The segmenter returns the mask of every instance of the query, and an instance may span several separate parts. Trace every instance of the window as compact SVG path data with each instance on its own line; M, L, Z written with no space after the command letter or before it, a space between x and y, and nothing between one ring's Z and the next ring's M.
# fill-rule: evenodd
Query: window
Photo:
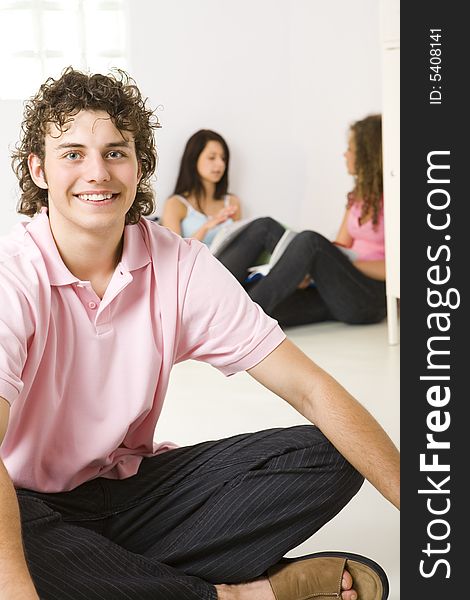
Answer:
M65 67L70 65L81 70L107 73L112 67L127 68L127 59L126 0L110 0L106 1L92 0L0 0L0 55L2 59L2 75L0 79L0 99L24 99L35 93L41 83L49 76L57 77Z

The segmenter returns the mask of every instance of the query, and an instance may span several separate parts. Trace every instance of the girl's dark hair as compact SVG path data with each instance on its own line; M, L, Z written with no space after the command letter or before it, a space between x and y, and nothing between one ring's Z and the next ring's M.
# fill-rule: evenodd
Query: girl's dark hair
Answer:
M197 160L209 141L215 141L220 143L223 149L225 157L225 171L220 181L216 183L214 195L214 199L222 199L228 191L229 149L227 144L221 135L211 130L204 129L198 131L191 136L186 144L181 161L174 193L187 197L191 194L194 194L198 208L203 213L200 202L204 195L204 188L197 169Z
M382 120L380 114L375 114L353 123L350 129L355 146L355 187L348 195L348 208L357 201L362 201L362 210L361 219L372 212L372 222L374 226L378 224L379 214L382 206L383 196L382 146Z
M52 123L61 131L65 131L68 125L81 110L96 111L106 111L118 130L131 132L134 138L136 154L142 170L142 176L138 184L135 200L126 216L126 224L138 223L140 217L151 214L155 208L153 191L150 184L150 179L156 169L157 159L154 132L160 125L152 110L146 108L146 100L142 96L133 79L124 71L117 69L107 76L99 74L90 75L67 67L58 79L48 78L35 95L25 103L24 116L21 128L21 139L12 155L12 166L18 178L22 194L17 208L18 212L31 216L40 211L41 207L48 206L48 191L37 187L31 177L28 166L28 156L33 152L43 163L45 158L45 137Z

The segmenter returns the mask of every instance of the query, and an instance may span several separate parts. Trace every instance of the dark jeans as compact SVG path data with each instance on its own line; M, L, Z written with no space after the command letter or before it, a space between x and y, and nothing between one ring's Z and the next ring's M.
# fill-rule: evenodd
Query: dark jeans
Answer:
M340 511L361 487L363 479L314 426L300 426L283 429L274 429L176 449L142 461L138 474L125 480L95 479L65 493L47 494L18 489L25 551L31 574L42 600L217 600L214 583L238 583L258 577L290 550L308 538Z
M255 265L263 252L272 253L276 245L284 233L285 229L280 223L269 217L263 217L254 220L222 251L218 257L219 261L235 276L240 283L244 282L247 274L248 268Z
M296 236L268 275L254 283L248 290L249 295L270 315L277 319L282 326L290 326L299 325L332 319L352 324L362 324L379 322L386 316L385 283L368 277L358 270L340 250L321 234L311 231L303 231ZM316 286L305 290L296 289L306 274L311 274Z

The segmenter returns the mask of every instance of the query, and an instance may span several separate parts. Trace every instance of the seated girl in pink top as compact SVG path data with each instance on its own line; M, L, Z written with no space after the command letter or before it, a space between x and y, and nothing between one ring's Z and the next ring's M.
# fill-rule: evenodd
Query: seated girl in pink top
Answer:
M357 257L357 260L368 261L383 261L385 257L384 246L384 231L383 210L381 206L378 216L378 220L376 224L370 219L365 222L362 221L362 203L354 202L354 197L352 194L351 203L348 213L347 226L347 231L352 240L351 245L351 249Z
M353 124L350 129L348 147L344 155L348 172L354 177L355 183L353 190L349 193L344 217L335 240L331 241L315 231L303 231L294 238L282 256L267 276L255 282L249 290L250 297L285 327L329 320L336 320L348 323L374 323L384 319L386 312L382 166L381 115L372 115Z

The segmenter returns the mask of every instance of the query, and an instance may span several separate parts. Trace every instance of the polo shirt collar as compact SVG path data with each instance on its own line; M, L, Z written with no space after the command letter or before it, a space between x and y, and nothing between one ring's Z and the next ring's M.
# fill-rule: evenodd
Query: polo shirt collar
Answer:
M45 206L25 227L41 253L46 267L51 285L59 286L76 283L80 281L76 276L72 274L63 262L53 237ZM119 266L121 271L128 272L141 268L151 262L150 256L142 234L140 226L136 225L127 225L124 230L124 241L122 257Z
M146 244L144 240L144 233L141 225L137 223L133 225L126 225L124 229L124 238L123 251L120 264L124 269L130 272L145 266L151 262L151 258Z

